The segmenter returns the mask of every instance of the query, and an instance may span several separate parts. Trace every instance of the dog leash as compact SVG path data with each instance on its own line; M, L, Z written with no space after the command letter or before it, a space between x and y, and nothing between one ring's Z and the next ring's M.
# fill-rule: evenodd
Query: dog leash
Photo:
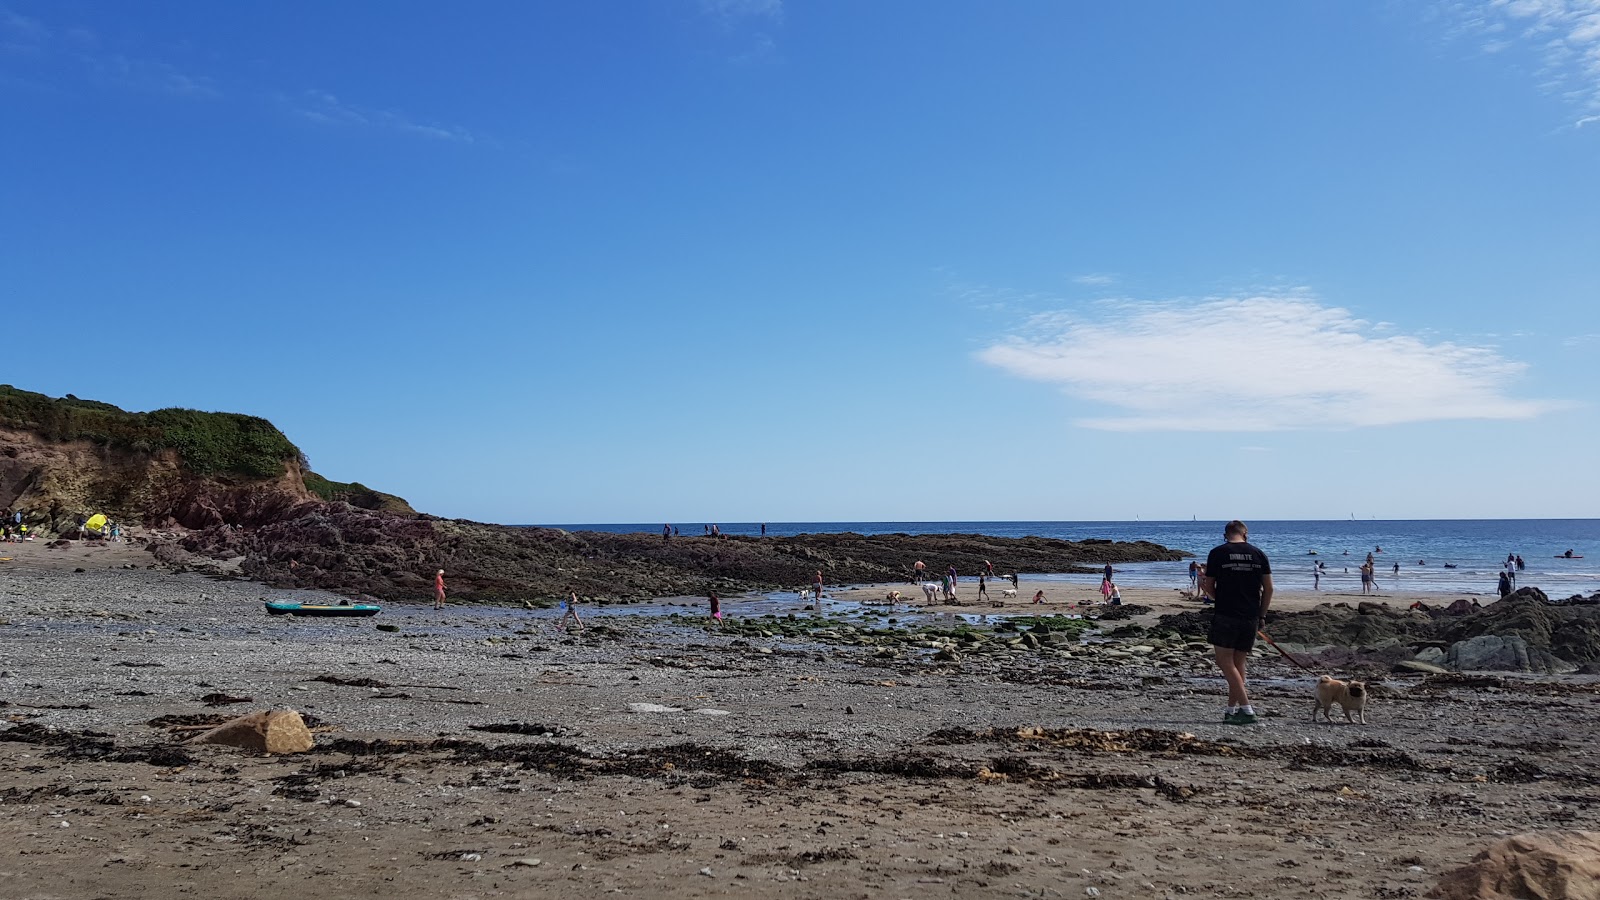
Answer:
M1269 645L1290 662L1302 669L1308 672L1316 672L1312 668L1306 665L1291 655L1281 647L1274 642L1270 636L1266 634L1264 630L1258 630L1257 634Z

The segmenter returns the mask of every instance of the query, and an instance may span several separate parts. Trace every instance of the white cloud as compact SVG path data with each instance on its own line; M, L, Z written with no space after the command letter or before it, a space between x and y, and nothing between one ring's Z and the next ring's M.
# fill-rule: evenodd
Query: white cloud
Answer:
M477 136L461 127L419 121L392 111L368 108L347 103L330 92L313 89L304 92L298 100L287 100L295 113L310 120L325 124L337 124L383 128L430 138L475 144Z
M1091 273L1074 277L1072 280L1078 284L1088 286L1108 286L1116 283L1117 279L1115 275L1102 273Z
M978 353L980 360L1019 377L1058 385L1069 395L1119 411L1110 415L1077 420L1083 427L1123 431L1267 431L1297 429L1341 429L1457 419L1527 419L1561 406L1555 402L1519 400L1505 393L1510 382L1527 367L1485 348L1438 342L1381 330L1341 309L1322 305L1308 292L1162 303L1119 301L1101 305L1093 318L1073 313L1050 313L1031 319L1026 333L991 345Z
M1536 52L1540 61L1541 89L1567 98L1588 113L1600 112L1600 0L1468 0L1453 5L1465 28L1496 36L1482 45L1485 52L1498 53L1515 46L1524 46ZM1595 121L1595 115L1586 115L1576 123L1580 125Z

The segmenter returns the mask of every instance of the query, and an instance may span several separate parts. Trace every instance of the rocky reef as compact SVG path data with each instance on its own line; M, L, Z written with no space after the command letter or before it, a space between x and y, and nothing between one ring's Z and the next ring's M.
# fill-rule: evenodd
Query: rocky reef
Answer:
M1551 674L1600 673L1600 595L1552 601L1537 587L1526 587L1483 607L1465 599L1449 606L1402 609L1374 602L1324 604L1309 610L1269 615L1266 630L1278 644L1302 660L1329 670L1400 668L1412 672L1485 671L1524 671ZM1209 625L1209 610L1164 616L1154 630L1192 637L1204 637Z
M401 517L336 503L306 504L279 520L250 528L211 527L188 533L175 547L160 551L170 563L204 566L208 560L239 559L242 573L270 585L318 588L385 599L417 599L430 595L433 571L446 568L452 596L468 600L549 599L573 590L586 597L631 599L802 586L819 570L828 584L908 581L916 559L974 574L989 560L1001 571L1052 572L1088 571L1106 563L1179 559L1183 554L1148 542L1068 541L1040 538L1007 539L975 535L825 534L767 538L680 536L664 541L659 534L621 534L503 526L425 516Z

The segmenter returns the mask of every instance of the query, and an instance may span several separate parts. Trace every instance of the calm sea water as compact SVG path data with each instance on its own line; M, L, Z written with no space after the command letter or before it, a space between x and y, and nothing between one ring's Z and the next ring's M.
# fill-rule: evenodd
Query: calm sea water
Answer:
M1518 586L1534 585L1556 598L1600 592L1600 519L1520 519L1512 520L1394 520L1250 521L1250 540L1269 554L1280 589L1310 589L1313 560L1325 562L1328 573L1321 582L1324 590L1359 590L1357 568L1369 552L1374 552L1380 589L1493 595L1497 574L1509 554L1521 554L1527 567L1519 575ZM970 533L1003 537L1037 536L1073 540L1101 538L1119 541L1145 540L1202 557L1221 540L1223 522L1050 522L1015 521L1009 522L846 522L766 523L769 537L809 533L914 534ZM1117 581L1132 586L1186 586L1188 562L1119 565ZM660 533L661 524L554 525L564 530ZM759 535L762 523L717 523L725 534ZM683 535L703 534L703 523L676 523ZM1093 576L1053 576L1065 581L1093 581ZM1007 571L1004 559L994 559L997 570ZM1561 557L1568 548L1583 559Z

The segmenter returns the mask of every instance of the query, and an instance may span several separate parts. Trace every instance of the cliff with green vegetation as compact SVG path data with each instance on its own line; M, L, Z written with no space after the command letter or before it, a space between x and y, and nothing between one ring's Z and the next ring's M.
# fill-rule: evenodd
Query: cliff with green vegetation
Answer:
M61 399L0 384L0 506L21 510L30 525L48 532L71 529L80 517L100 512L124 522L156 526L178 525L190 527L261 524L282 518L299 505L320 499L346 502L367 509L414 515L404 500L359 485L332 482L308 470L303 452L267 420L250 415L171 408L145 412L130 412L110 404L67 395Z

